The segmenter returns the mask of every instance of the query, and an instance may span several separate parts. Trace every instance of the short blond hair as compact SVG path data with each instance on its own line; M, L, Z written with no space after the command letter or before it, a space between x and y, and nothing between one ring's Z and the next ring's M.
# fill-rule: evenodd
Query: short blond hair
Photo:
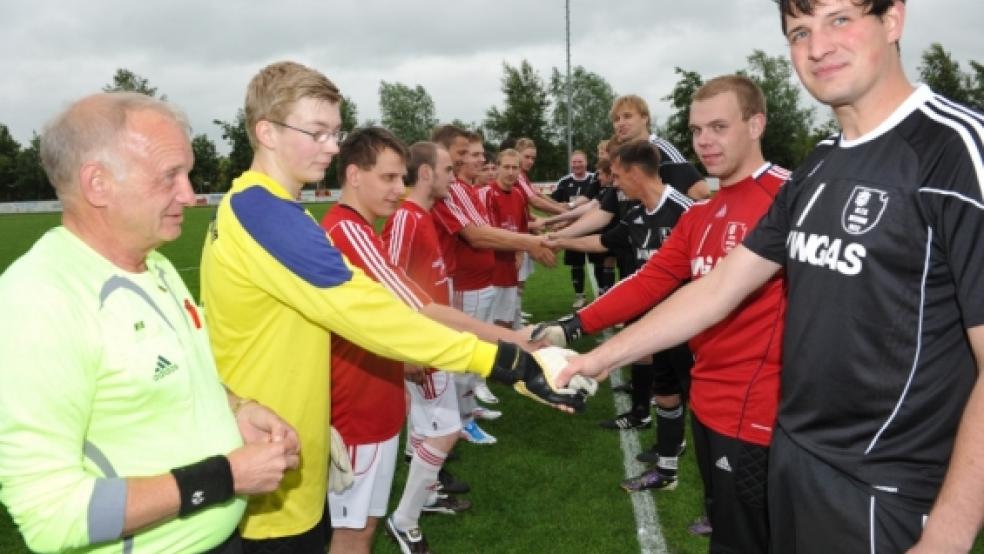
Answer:
M247 132L251 146L256 149L255 125L262 120L283 122L297 101L305 98L311 98L331 104L339 104L342 98L340 91L327 77L318 71L295 62L283 61L271 64L260 70L251 80L247 88L244 108Z
M647 129L651 124L651 117L648 105L644 99L637 95L632 94L621 96L615 99L609 114L609 118L614 121L616 114L625 107L630 107L636 111L647 120Z
M743 120L747 120L751 117L758 114L767 115L766 99L762 90L754 81L744 75L725 75L711 79L696 90L691 101L703 101L723 93L730 92L734 93L739 105Z
M515 149L510 148L500 151L497 155L497 164L501 164L503 159L507 157L513 157L517 159L517 160L521 157L520 153Z
M515 150L519 152L531 148L536 149L535 143L532 139L525 137L517 139L515 146Z

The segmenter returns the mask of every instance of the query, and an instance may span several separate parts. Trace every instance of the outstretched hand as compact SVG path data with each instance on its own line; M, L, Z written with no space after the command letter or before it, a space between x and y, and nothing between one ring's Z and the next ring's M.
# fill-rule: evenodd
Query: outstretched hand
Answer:
M540 350L532 354L523 351L513 344L500 342L497 357L490 376L497 381L511 385L521 394L566 412L581 412L585 407L586 398L596 390L596 383L586 379L578 381L576 377L571 379L572 387L558 387L555 382L556 373L565 363L566 357L575 353L562 349L553 347Z
M598 382L605 380L611 371L605 371L603 367L597 365L592 363L588 355L579 355L567 358L567 365L558 371L555 380L556 387L566 387L573 381L579 378L588 378Z
M556 257L554 251L545 245L545 242L541 241L539 245L529 251L530 256L536 261L547 267L554 267L556 264Z

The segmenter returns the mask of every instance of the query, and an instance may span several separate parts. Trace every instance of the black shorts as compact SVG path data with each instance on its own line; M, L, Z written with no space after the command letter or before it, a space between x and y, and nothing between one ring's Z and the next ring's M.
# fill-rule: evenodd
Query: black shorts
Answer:
M682 395L685 401L689 390L690 378L690 371L693 365L693 355L685 343L664 351L659 352L653 355L653 391L656 395L663 396L678 394Z
M831 466L799 446L780 427L776 425L769 460L768 496L772 552L795 554L842 552L904 552L918 540L931 504L876 489Z
M619 279L625 279L635 272L639 267L635 252L628 250L616 250L614 253L616 257L617 265L619 272Z
M594 266L599 267L603 265L604 261L609 255L608 253L588 253L587 258Z
M586 256L584 252L580 251L572 250L564 250L564 264L570 266L580 266L584 265L586 260Z
M309 530L297 535L258 540L243 539L242 553L247 554L294 554L325 553L330 543L331 533L330 515L326 506L321 521Z
M695 452L704 487L705 509L713 528L709 552L725 554L767 554L769 550L769 521L766 500L766 489L768 466L768 448L719 434L703 425L696 414L692 414L692 429Z

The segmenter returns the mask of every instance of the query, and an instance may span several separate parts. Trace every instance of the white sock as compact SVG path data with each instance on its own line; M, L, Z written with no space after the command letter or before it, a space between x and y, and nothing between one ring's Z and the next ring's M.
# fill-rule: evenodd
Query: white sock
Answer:
M418 446L423 443L425 437L416 433L411 429L408 433L404 450L404 454L408 456L413 456Z
M423 442L417 447L411 463L403 494L396 510L393 515L393 523L399 530L404 531L417 527L422 508L428 501L432 492L432 488L438 478L438 473L446 458L447 454Z

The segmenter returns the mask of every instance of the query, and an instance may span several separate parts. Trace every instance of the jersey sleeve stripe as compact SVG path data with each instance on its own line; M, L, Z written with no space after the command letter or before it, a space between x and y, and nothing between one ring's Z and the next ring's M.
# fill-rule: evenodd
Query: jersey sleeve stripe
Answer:
M464 212L453 197L449 193L449 196L441 200L441 201L447 209L450 214L455 218L462 227L472 223L472 222Z
M984 114L979 113L967 107L940 95L936 95L934 100L944 105L948 106L969 116L983 123L984 123Z
M939 189L928 187L923 187L917 190L921 193L938 194L940 195L953 197L965 202L979 209L984 210L984 204L982 202L966 196L954 191Z
M339 228L352 245L354 251L360 258L373 277L396 295L400 300L418 310L424 303L414 293L412 289L396 274L373 243L372 239L360 225L347 221L340 222Z
M455 197L455 202L467 219L468 223L472 223L477 225L488 224L474 205L471 198L459 187L467 185L457 185L450 188L451 195Z
M675 189L670 188L669 198L678 204L686 208L690 208L693 204L693 200Z
M399 265L404 246L411 246L411 242L405 239L406 236L412 236L408 231L408 227L410 223L409 215L407 211L402 209L397 211L392 222L391 231L390 242L388 246L389 250L390 261L395 265Z
M519 183L521 187L527 194L527 196L532 196L536 194L536 192L533 188L530 182L526 179L521 177L517 182Z
M674 145L668 141L655 135L650 135L650 142L659 148L664 158L664 162L668 161L676 163L687 163L686 159Z
M984 125L980 120L942 102L936 97L921 108L922 112L935 121L949 127L960 136L964 143L969 157L973 165L982 197L984 199L984 162L982 162L982 150L984 150Z
M918 311L918 327L915 334L916 338L915 350L909 375L905 385L891 414L875 434L865 451L865 455L869 454L875 446L884 432L895 419L903 403L907 397L919 365L922 348L923 332L926 304L926 282L930 267L932 252L933 228L927 228L927 237L925 249L924 264L920 287L920 301Z
M783 168L776 166L772 166L768 172L771 175L783 181L788 180L791 175L791 172Z

